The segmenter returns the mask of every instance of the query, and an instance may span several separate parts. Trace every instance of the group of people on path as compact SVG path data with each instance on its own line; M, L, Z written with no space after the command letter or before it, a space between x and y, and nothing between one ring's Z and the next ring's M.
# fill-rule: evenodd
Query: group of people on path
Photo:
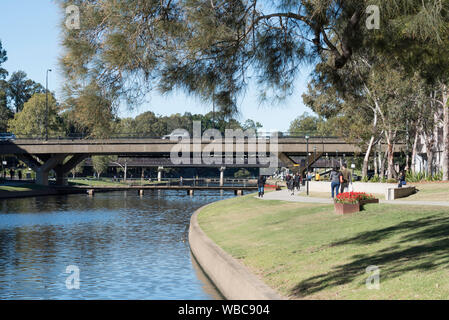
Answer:
M349 185L352 184L352 176L351 172L347 168L347 166L344 162L341 167L336 166L335 165L330 174L331 188L331 192L332 198L333 198L339 194L345 192L349 191Z
M9 173L11 181L12 180L16 179L15 178L15 171L12 169L10 169ZM7 177L7 173L6 169L4 169L2 175L3 179L6 179ZM22 180L22 171L18 170L18 180Z

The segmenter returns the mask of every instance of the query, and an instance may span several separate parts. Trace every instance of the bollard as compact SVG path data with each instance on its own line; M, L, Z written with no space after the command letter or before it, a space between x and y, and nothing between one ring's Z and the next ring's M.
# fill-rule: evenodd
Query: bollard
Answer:
M88 189L87 192L90 197L93 197L95 192L94 189Z
M145 190L141 189L138 191L138 195L142 197L143 195L144 197L144 191Z
M191 190L187 190L187 194L191 196L195 195L194 194L194 190L190 189Z

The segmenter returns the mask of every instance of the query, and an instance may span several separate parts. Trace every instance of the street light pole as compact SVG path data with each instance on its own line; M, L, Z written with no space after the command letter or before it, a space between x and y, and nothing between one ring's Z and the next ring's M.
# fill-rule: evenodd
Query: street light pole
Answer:
M339 164L338 154L338 150L336 150L336 160L338 165L340 166L342 164Z
M307 162L306 180L306 191L307 197L309 194L309 181L308 177L309 169L309 136L305 136L306 140L306 144Z
M46 74L46 106L45 123L45 139L47 142L48 138L48 116L49 112L48 105L48 72L49 72L53 71L51 69L47 69Z

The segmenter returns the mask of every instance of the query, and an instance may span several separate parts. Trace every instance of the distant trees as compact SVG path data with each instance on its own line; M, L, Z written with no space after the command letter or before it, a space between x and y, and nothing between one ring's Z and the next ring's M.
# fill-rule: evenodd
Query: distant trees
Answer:
M27 78L26 72L20 71L14 72L9 79L6 79L9 74L7 70L2 67L2 64L8 59L6 50L3 47L0 39L0 132L5 132L8 128L8 122L14 117L14 113L19 113L23 108L25 103L36 93L45 93L43 86Z
M110 156L92 156L92 164L98 180L99 179L100 179L102 173L106 172L106 171L109 166L110 162L116 157Z
M35 94L25 103L22 111L15 114L13 119L8 121L8 130L14 133L18 136L26 136L28 135L42 137L45 135L46 122L45 124L46 114L46 95L42 93ZM49 94L48 97L48 131L49 135L64 135L63 128L64 130L64 125L62 119L58 114L59 110L57 103L53 95Z
M252 175L251 174L247 169L241 168L243 169L240 169L234 173L234 177L239 179L244 178L248 178Z
M0 80L4 80L8 75L8 71L5 69L1 67L2 64L8 60L6 50L4 49L3 48L1 40L0 39Z
M22 71L18 71L13 73L8 81L8 87L9 97L14 106L16 113L21 111L24 105L34 94L39 93L45 93L45 88L41 84L37 83L32 80L27 78L27 74Z

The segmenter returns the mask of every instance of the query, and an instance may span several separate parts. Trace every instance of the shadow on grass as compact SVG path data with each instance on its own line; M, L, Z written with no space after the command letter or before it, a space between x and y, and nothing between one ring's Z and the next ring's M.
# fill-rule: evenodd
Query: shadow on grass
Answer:
M440 213L413 221L402 222L391 227L360 233L357 236L332 243L331 247L350 245L366 246L393 236L400 236L397 242L388 248L373 253L353 255L351 262L335 267L327 273L308 278L302 281L295 286L291 293L297 297L305 297L320 291L352 282L355 278L365 274L366 268L371 265L380 266L383 279L394 278L410 271L427 271L449 264L449 214Z

